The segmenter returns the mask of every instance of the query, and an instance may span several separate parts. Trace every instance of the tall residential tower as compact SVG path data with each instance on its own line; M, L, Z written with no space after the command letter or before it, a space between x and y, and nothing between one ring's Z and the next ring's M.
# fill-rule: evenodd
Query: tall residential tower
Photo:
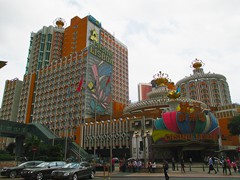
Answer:
M128 104L129 100L128 73L128 50L126 46L103 28L100 22L96 20L93 16L90 15L83 18L76 17L72 18L69 26L65 28L65 21L61 18L56 19L55 26L44 27L36 33L32 33L30 43L26 69L23 81L23 85L18 112L18 121L24 123L40 123L45 125L54 131L57 135L73 137L78 142L80 142L76 136L80 134L80 126L87 118L91 121L96 120L96 116L111 116L122 112L124 107Z

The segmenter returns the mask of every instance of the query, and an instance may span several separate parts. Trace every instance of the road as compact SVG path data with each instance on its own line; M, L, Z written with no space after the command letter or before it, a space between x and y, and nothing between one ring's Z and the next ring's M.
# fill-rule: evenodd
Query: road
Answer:
M216 178L212 177L208 177L210 178L204 177L204 178L188 177L175 177L171 178L171 176L169 180L203 180L201 179L208 180L229 180L231 179L228 177L224 178L214 177ZM132 178L131 176L130 180L146 180L144 179L153 180L164 180L166 179L162 176L163 177L152 177ZM121 180L126 178L118 177L117 178L115 177L111 179L117 180ZM103 179L105 178L96 177L96 179ZM232 179L240 179L238 178L230 178Z
M211 177L207 178L207 177L202 178L190 177L173 177L171 178L170 176L170 180L203 180L201 179L208 180L228 180L231 178L227 177L223 178L215 177ZM165 178L163 176L159 177L141 177L143 178L139 177L121 177L117 176L119 177L111 177L110 179L118 180L127 179L127 178L131 180L147 180L145 179L152 180L165 180ZM108 180L108 178L100 177L96 177L93 179L100 180ZM12 178L1 177L0 175L0 179L3 180L13 180ZM15 178L14 180L23 180L23 178ZM230 179L240 179L235 177L233 178Z
M235 179L239 179L239 177L233 177L229 176L223 177L201 177L203 178L197 177L171 177L170 175L170 180L200 180L204 179L205 180L224 180ZM127 179L127 178L131 180L146 180L144 179L153 180L165 180L165 179L162 174L162 176L158 177L131 177L123 176L111 177L110 179L118 180ZM96 177L93 179L100 180L108 180L108 177L104 178L105 177ZM0 176L0 180L13 180L12 178L8 178ZM15 180L23 180L23 178L15 178Z

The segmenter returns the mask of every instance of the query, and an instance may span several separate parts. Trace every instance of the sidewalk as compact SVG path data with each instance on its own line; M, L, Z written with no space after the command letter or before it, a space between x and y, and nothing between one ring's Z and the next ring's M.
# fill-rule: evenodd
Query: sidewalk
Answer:
M222 170L222 168L219 168L219 170L217 174L216 175L213 170L209 175L208 173L208 168L205 168L203 172L203 168L199 167L192 167L190 172L190 168L186 168L185 171L186 169L185 173L183 173L180 171L175 171L169 170L169 173L168 173L170 177L192 177L192 178L196 177L200 178L209 177L226 177L239 179L240 177L240 173L238 173L232 172L232 175L223 175ZM113 173L109 173L108 175L108 172L97 171L95 175L97 177L104 177L107 179L108 177L112 178L117 177L125 178L138 177L150 177L148 176L155 177L164 177L164 174L162 173L146 173L140 172L142 173L134 172L119 172L117 168ZM233 169L232 170L233 172Z

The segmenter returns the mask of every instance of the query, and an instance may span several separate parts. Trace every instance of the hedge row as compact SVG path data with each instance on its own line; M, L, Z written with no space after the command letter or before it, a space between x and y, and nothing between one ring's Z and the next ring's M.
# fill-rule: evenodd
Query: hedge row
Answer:
M15 160L15 156L13 156L9 154L0 154L0 161L10 161Z

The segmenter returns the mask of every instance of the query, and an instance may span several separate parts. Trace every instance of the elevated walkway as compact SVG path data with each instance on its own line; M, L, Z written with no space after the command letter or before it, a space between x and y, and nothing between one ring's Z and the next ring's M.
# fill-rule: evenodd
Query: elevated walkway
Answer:
M14 121L2 120L0 118L0 137L5 137L16 138L16 142L19 147L18 148L22 147L23 140L26 136L30 136L32 135L36 136L45 143L50 144L52 144L54 138L55 144L60 144L64 150L65 148L65 138L61 138L56 135L49 129L45 126L41 124L35 123L31 123L27 124L15 122ZM87 159L91 158L91 155L89 154L81 147L76 143L71 141L68 138L68 145L67 149L73 153L76 157L80 157L82 159ZM18 156L20 156L21 152L19 149Z
M27 125L22 123L18 123L13 121L4 120L0 119L0 137L7 137L16 138L18 136L25 136L27 129Z
M31 124L27 124L27 131L26 133L37 136L40 139L47 143L51 143L53 139L59 139L59 137L55 135L54 134L52 131L45 126L41 124L33 123L29 123Z

